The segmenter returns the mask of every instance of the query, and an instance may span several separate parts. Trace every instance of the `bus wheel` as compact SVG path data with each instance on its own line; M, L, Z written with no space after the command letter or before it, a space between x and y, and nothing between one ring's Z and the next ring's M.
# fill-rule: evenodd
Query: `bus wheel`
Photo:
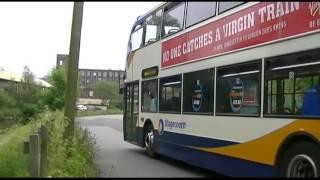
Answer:
M154 133L153 128L151 124L150 124L146 127L145 132L145 144L146 150L149 156L154 158L156 155L156 153L154 151Z
M281 162L280 163L280 176L283 177L319 177L320 173L320 158L319 154L320 152L320 148L314 144L306 141L307 142L303 142L297 143L295 144L290 147L289 148L284 155Z

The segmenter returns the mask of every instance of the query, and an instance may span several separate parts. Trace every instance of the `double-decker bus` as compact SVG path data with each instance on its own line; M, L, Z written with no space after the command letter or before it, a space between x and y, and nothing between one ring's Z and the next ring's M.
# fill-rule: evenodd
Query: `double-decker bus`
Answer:
M251 176L266 177L273 176L296 177L320 177L320 29L320 2L213 2L168 2L162 3L144 15L138 17L132 28L129 41L124 84L124 95L125 107L123 123L124 140L145 148L147 153L152 157L159 155L167 156L200 167L212 170L228 176Z

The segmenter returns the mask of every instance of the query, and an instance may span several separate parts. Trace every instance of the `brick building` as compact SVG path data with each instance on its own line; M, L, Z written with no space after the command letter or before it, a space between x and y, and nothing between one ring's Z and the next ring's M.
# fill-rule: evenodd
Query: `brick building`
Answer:
M78 84L79 82L80 90L80 97L78 98L95 98L94 93L92 88L96 81L112 81L118 84L123 82L124 73L126 73L122 70L109 70L111 69L106 70L100 69L79 69ZM57 56L56 67L64 67L64 66L68 60L68 55L62 54L58 54Z

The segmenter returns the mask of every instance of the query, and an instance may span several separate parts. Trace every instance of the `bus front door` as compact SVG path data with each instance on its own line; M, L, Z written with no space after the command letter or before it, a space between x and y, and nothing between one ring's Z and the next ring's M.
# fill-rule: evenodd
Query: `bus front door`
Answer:
M124 140L137 144L138 135L137 134L137 126L136 124L138 119L139 113L139 82L135 83L127 84L125 88L125 105L124 124L123 123L124 131Z

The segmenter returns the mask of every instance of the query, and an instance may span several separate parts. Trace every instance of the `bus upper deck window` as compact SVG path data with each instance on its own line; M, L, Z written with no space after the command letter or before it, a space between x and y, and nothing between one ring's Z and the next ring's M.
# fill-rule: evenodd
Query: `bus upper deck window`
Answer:
M215 15L216 11L216 2L188 2L187 8L186 27L190 26L208 18Z
M224 12L237 6L246 2L242 1L234 1L236 2L228 1L223 1L219 3L219 14Z
M147 45L156 41L159 40L160 36L161 22L162 12L162 8L155 13L150 16L146 19L146 32L145 36L144 45Z
M141 47L142 43L143 28L139 23L135 28L134 32L131 35L131 47L132 51L137 49Z
M176 32L182 29L183 27L184 13L185 3L178 3L180 4L175 4L170 7L166 7L164 13L163 21L162 26L162 37L164 37L168 35Z

